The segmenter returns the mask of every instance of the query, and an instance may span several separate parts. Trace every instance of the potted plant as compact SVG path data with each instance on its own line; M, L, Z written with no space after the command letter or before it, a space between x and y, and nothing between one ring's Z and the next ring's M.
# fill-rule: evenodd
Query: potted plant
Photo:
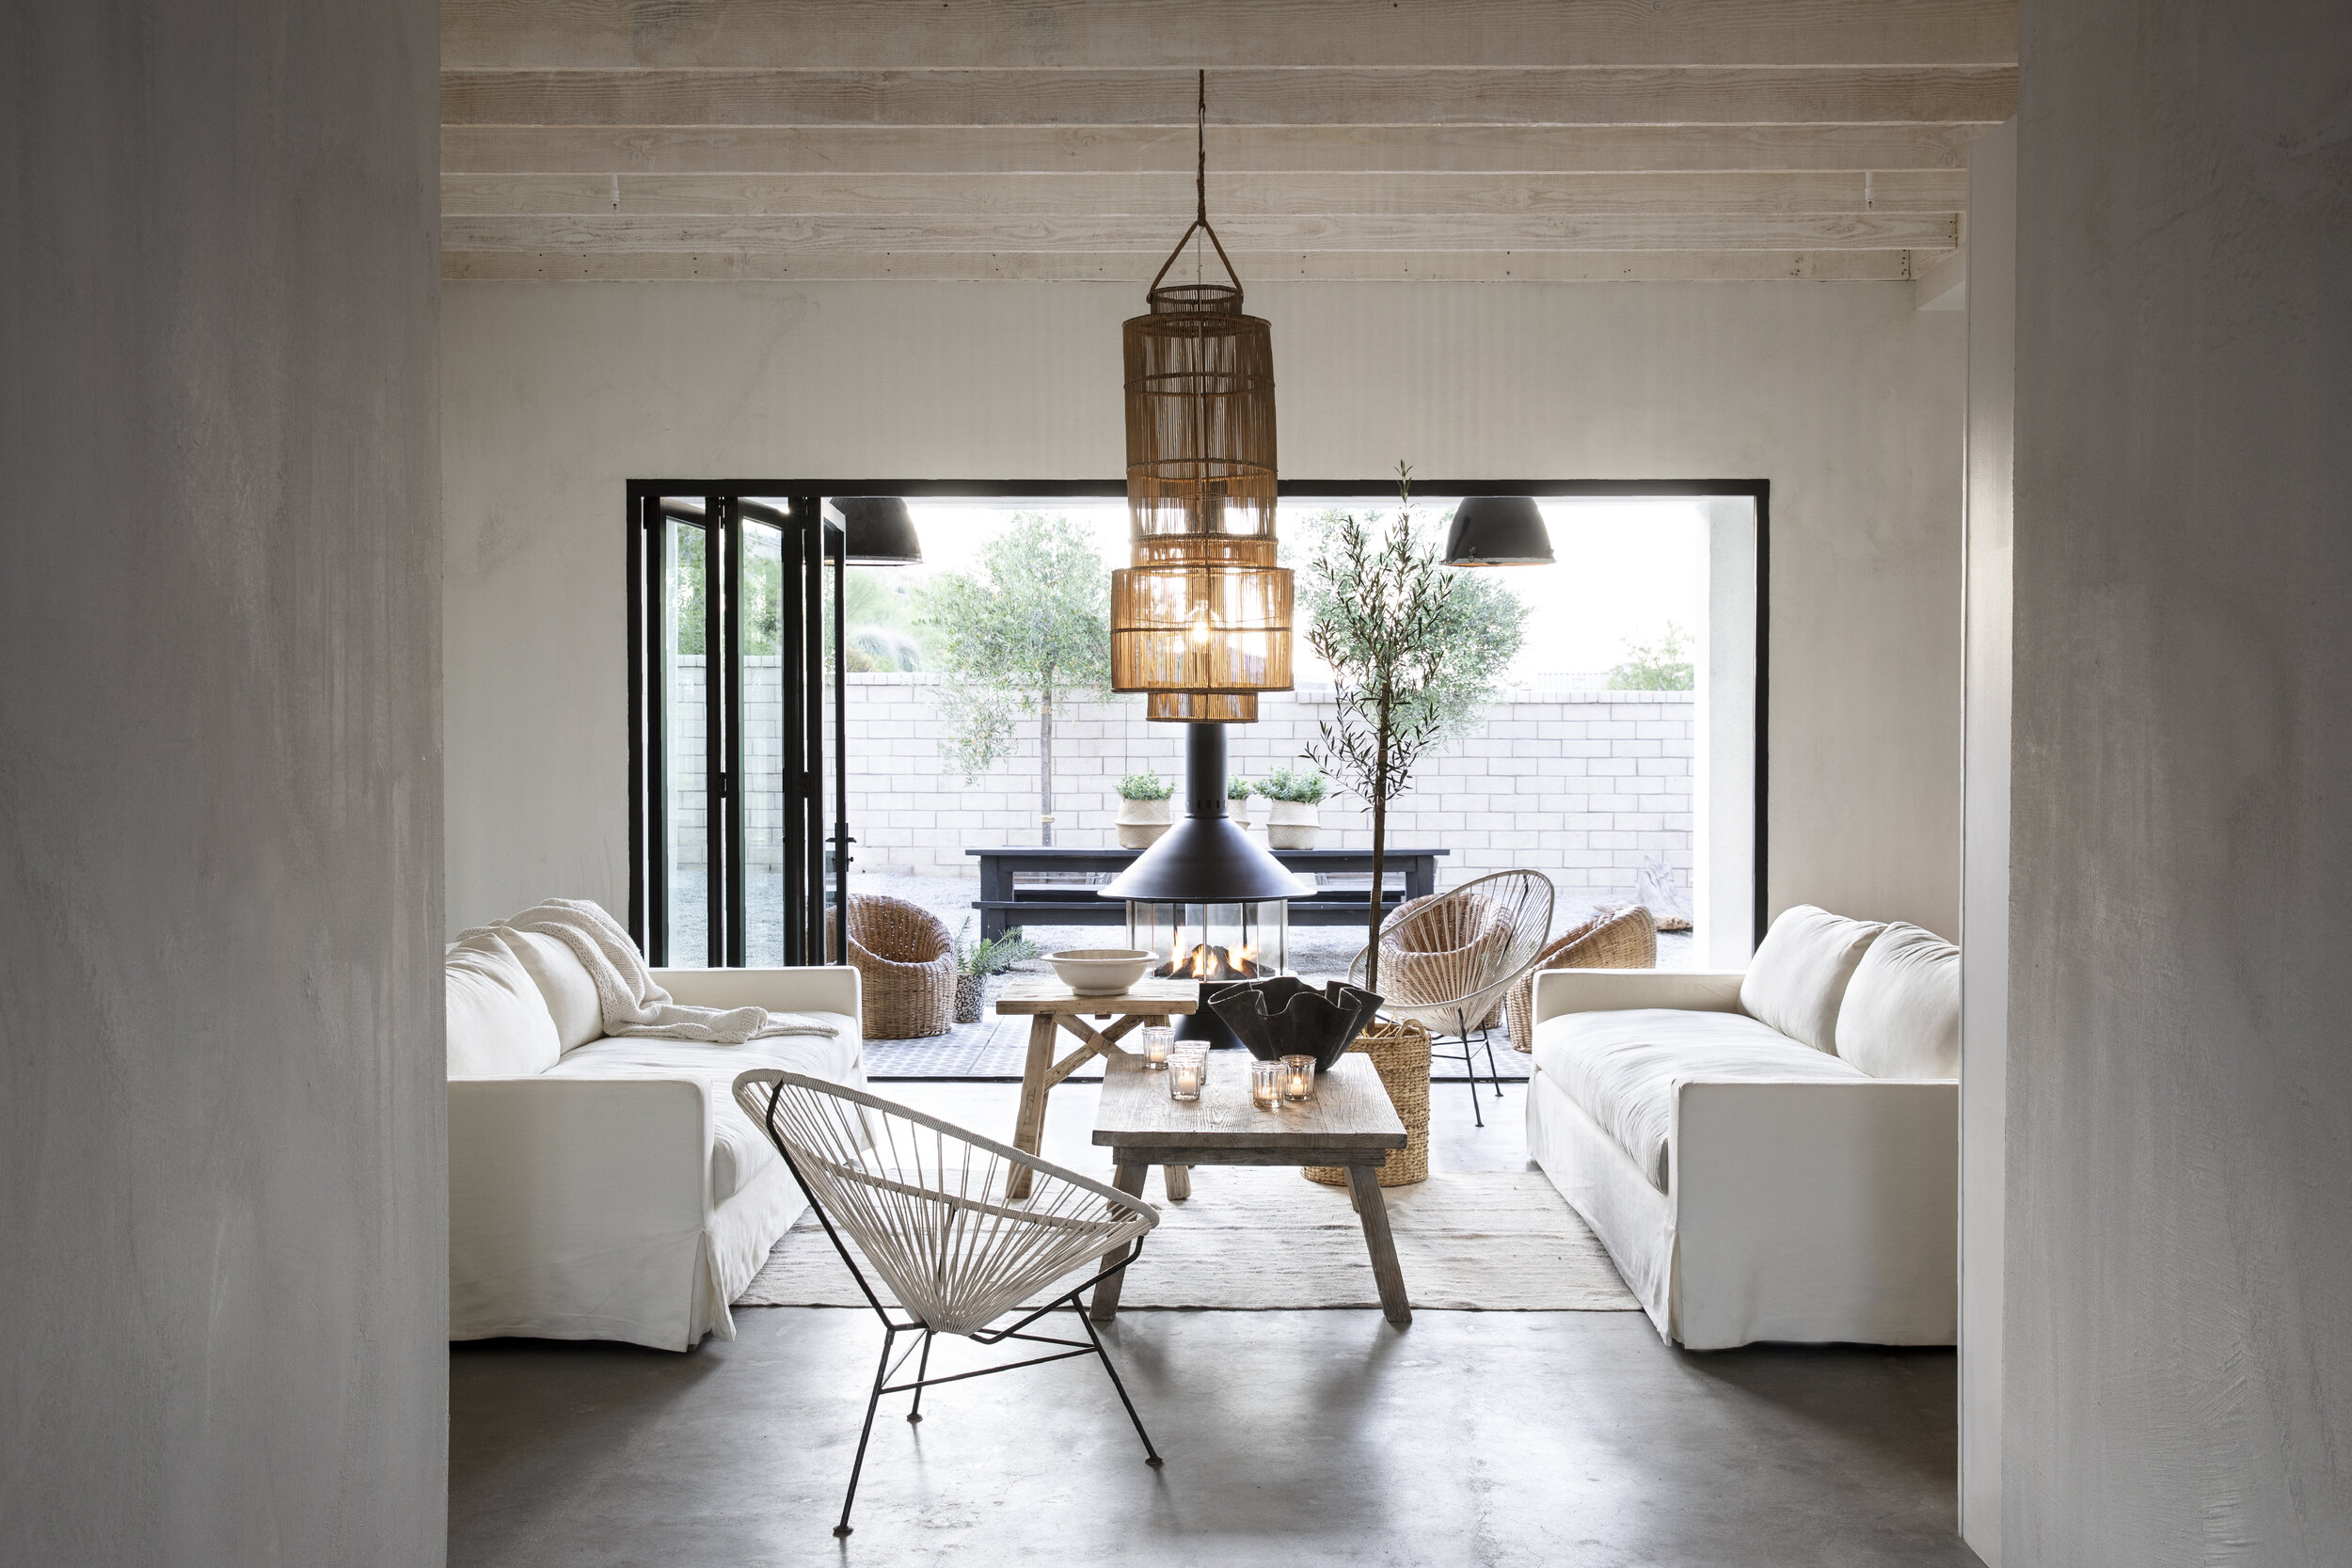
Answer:
M1121 802L1117 820L1118 842L1122 848L1145 849L1169 830L1172 820L1169 800L1174 785L1152 769L1124 776L1117 787Z
M1020 928L1013 928L998 939L985 939L976 944L967 941L972 920L967 915L953 944L955 962L954 1022L960 1024L979 1022L983 1016L988 980L1017 963L1040 956L1041 948L1025 938Z
M1267 832L1270 847L1277 849L1312 849L1319 837L1319 806L1327 792L1327 781L1312 768L1294 768L1286 766L1276 769L1255 786L1258 793L1265 797L1269 803Z
M1228 781L1227 795L1229 816L1237 827L1247 831L1250 824L1250 797L1257 791L1250 780L1235 775Z

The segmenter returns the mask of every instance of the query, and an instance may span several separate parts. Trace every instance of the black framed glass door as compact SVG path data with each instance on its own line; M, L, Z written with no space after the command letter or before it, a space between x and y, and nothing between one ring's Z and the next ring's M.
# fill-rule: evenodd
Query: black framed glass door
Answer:
M840 758L838 662L830 656L826 606L837 593L839 524L819 497L766 497L631 483L628 525L631 867L630 930L654 966L771 966L826 962L826 912L842 898L836 857L827 856L827 715L835 717L834 763Z

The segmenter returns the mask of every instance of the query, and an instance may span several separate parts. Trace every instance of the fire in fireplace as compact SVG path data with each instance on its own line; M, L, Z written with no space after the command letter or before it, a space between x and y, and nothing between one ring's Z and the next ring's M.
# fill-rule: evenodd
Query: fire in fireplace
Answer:
M1197 944L1187 953L1179 952L1152 972L1155 976L1164 978L1183 975L1208 981L1218 981L1258 978L1274 972L1260 967L1253 950L1247 945L1232 951L1204 942Z

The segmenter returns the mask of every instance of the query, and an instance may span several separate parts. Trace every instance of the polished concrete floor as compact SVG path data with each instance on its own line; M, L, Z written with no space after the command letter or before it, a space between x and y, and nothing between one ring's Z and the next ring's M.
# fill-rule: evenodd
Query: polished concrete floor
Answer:
M770 1308L739 1313L739 1338L681 1355L616 1346L504 1340L453 1347L450 1561L454 1565L918 1563L1187 1565L1806 1565L1976 1563L1953 1534L1954 1365L1950 1353L1774 1347L1692 1355L1664 1347L1640 1313L1422 1313L1399 1331L1373 1312L1128 1312L1105 1333L1167 1466L1152 1470L1099 1366L1082 1359L930 1390L920 1427L884 1405L847 1542L832 1536L881 1336L868 1312ZM1465 1091L1437 1097L1432 1163L1440 1168L1514 1168L1524 1161L1516 1087L1483 1132L1471 1127ZM893 1085L904 1098L988 1132L1011 1116L1009 1085ZM1089 1168L1090 1088L1056 1095L1046 1152ZM935 1355L933 1372L983 1365L990 1354L957 1341Z

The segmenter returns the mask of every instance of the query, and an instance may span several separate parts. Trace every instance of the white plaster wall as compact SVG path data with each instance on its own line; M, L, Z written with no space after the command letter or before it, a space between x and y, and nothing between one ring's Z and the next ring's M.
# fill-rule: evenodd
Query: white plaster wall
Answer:
M1966 665L1963 911L1961 1375L1960 1514L1963 1538L1992 1568L2001 1568L2001 1417L2006 1079L2010 878L2012 532L2016 297L2016 134L2013 122L1986 135L1969 147L1968 419L1965 570Z
M46 1567L439 1564L445 1554L447 1356L440 838L436 8L427 0L353 6L99 0L8 8L0 36L7 82L0 255L0 1561Z
M2010 1566L2342 1565L2352 1530L2352 820L2344 782L2352 776L2352 10L2336 0L2246 0L2225 7L2087 0L2024 8L2019 121L2011 939L2010 956L2003 1558Z
M1771 905L1802 901L1954 931L1958 910L1962 321L1914 310L1907 284L1504 285L1265 284L1248 298L1274 325L1286 475L1371 481L1407 458L1424 478L1765 478L1772 481ZM1118 322L1140 307L1132 288L1093 284L451 284L444 297L449 863L452 928L563 892L624 904L627 893L623 483L628 478L1116 478L1123 465Z

